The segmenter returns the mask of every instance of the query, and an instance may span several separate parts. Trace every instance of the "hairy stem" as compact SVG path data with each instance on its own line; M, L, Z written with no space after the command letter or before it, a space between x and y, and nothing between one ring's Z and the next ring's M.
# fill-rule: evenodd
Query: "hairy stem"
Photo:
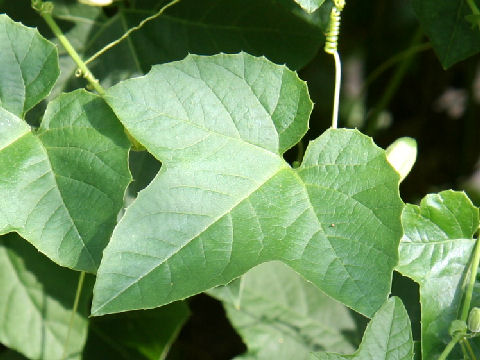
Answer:
M82 290L85 276L85 272L82 271L80 274L77 286L77 288L74 302L70 318L67 334L64 346L63 357L62 355L62 360L66 360L68 353L68 347L72 328L76 313L77 313L78 305Z

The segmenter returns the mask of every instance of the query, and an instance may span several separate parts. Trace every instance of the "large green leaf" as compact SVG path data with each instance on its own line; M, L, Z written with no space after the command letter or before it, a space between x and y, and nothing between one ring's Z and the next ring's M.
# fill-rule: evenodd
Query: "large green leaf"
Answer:
M188 306L182 302L178 302L153 310L130 312L91 319L90 331L83 358L87 360L91 359L114 360L130 359L141 360L145 359L152 360L162 360L166 358L171 345L176 338L189 315Z
M312 355L312 359L327 360L344 360L348 359L357 360L413 360L414 356L413 350L414 346L412 336L410 322L408 315L400 299L396 297L391 297L376 314L368 325L361 344L358 350L352 355L342 355L331 353L321 353Z
M61 359L66 341L79 273L58 266L39 253L29 244L14 233L0 237L0 287L2 296L0 296L0 342L20 352L30 359ZM88 325L87 320L89 301L93 281L86 281L80 301L78 310L73 319L67 354L67 359L79 359L86 339Z
M480 32L478 27L472 27L472 24L468 22L466 17L472 13L466 1L413 0L412 5L425 32L431 40L434 49L443 67L447 68L460 61L472 56L480 51Z
M209 294L223 301L228 317L247 345L248 353L241 358L288 360L310 359L310 352L322 350L341 352L351 352L355 349L347 336L354 336L356 329L356 325L349 310L344 306L326 296L316 287L303 279L285 265L279 262L270 262L258 266L251 270L243 276L239 301L233 301L229 295L231 285L210 290Z
M448 332L451 322L456 319L460 310L464 278L467 271L472 249L475 242L472 238L479 225L479 213L464 193L452 191L445 191L438 194L431 194L426 196L418 206L408 204L404 210L402 216L404 235L400 243L398 271L419 283L420 288L422 335L422 354L424 359L433 359L440 354L450 339Z
M122 127L111 110L100 97L81 90L61 96L49 104L39 131L34 133L25 122L6 110L0 108L0 209L0 234L16 231L50 258L61 265L81 270L95 272L100 262L103 250L116 223L117 214L122 206L125 189L130 179L127 161L128 143Z
M305 10L310 13L315 11L326 1L324 0L293 0L297 3Z
M162 305L228 282L260 263L271 260L282 260L331 296L370 316L383 304L390 289L392 270L397 262L397 247L401 236L400 215L403 206L398 193L399 177L386 160L385 152L356 130L329 130L309 145L302 166L294 171L280 156L305 134L312 105L305 83L285 67L243 53L236 55L219 55L211 57L189 56L183 61L156 66L144 77L125 81L107 91L106 99L132 135L164 164L157 176L128 209L114 231L99 268L93 303L94 315Z
M0 19L0 106L19 117L23 117L27 111L47 96L55 83L59 73L58 57L56 47L40 35L36 29L31 29L13 21L6 15L1 14Z

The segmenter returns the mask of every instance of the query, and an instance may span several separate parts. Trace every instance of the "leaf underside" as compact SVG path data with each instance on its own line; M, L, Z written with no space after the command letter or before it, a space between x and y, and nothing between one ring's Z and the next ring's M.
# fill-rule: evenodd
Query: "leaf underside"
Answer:
M403 205L398 194L398 176L388 163L384 151L375 146L371 139L354 130L330 130L310 144L301 167L293 171L280 155L299 141L306 131L312 106L305 84L291 71L266 60L242 53L237 55L189 56L182 61L156 66L144 77L125 81L108 90L106 100L130 133L164 164L157 176L128 209L115 230L104 254L96 282L92 310L93 315L159 306L228 282L264 261L280 260L289 265L328 294L369 317L383 304L390 289L392 270L397 261L397 247L401 232L399 217Z
M71 326L71 335L66 359L79 359L86 338L88 324L87 320L89 299L93 282L87 279L77 312L71 325L70 322L78 277L78 273L58 266L38 252L16 234L9 234L0 237L0 286L2 290L0 298L0 342L5 345L22 353L30 359L60 359L63 353L69 325Z
M422 358L431 359L438 357L450 339L448 331L452 321L456 319L460 311L464 282L472 251L475 242L472 238L479 225L479 217L478 210L464 193L449 190L434 194L427 195L421 202L420 206L407 204L402 215L404 234L399 247L399 264L397 268L402 274L411 278L420 285L421 318L422 330Z
M312 351L323 350L341 352L353 352L355 348L350 339L357 329L350 310L325 295L316 287L302 278L287 266L279 262L269 262L257 266L229 285L212 289L207 293L222 301L228 317L248 348L248 352L238 359L290 360L294 359L298 360L309 359ZM233 299L232 294L236 295Z

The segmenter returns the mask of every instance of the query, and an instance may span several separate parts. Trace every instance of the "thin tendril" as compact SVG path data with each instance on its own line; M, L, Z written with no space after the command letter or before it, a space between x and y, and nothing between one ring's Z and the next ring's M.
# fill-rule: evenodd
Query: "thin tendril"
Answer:
M128 37L129 37L131 33L140 29L148 22L155 19L161 15L166 10L170 7L181 1L182 0L174 0L162 7L158 12L153 15L148 17L143 20L136 26L131 28L124 34L118 39L108 44L92 56L87 60L85 62L86 65L93 61L110 49L117 45Z
M341 78L341 64L340 57L338 53L338 39L340 31L341 13L345 5L345 0L334 0L334 6L331 11L330 16L330 21L328 30L326 34L326 40L324 49L326 53L333 55L335 63L335 85L333 106L332 119L332 128L336 129L338 126L338 117L340 96Z
M341 76L341 63L339 55L337 51L336 50L333 54L335 62L335 85L334 100L332 118L332 128L336 129L338 125L338 120L339 104L340 98Z

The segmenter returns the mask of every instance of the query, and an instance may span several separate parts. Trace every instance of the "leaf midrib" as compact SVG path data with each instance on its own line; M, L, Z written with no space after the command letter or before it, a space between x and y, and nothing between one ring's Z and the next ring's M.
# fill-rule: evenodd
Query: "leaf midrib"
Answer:
M284 170L291 170L291 167L286 162L282 161L274 171L263 180L263 182L255 187L244 196L240 198L228 209L224 211L218 216L214 218L202 229L201 229L180 247L166 257L162 259L160 263L157 264L147 271L142 275L138 277L132 282L107 300L103 302L103 304L92 311L92 314L96 314L114 299L118 297L130 288L139 282L160 266L166 263L174 256L180 252L181 250L206 231L218 221L231 212L241 203L246 200L257 191L261 189L265 184ZM117 225L116 229L118 229L120 225L126 217L129 208L128 207L124 216ZM115 235L115 231L111 238L113 239Z

